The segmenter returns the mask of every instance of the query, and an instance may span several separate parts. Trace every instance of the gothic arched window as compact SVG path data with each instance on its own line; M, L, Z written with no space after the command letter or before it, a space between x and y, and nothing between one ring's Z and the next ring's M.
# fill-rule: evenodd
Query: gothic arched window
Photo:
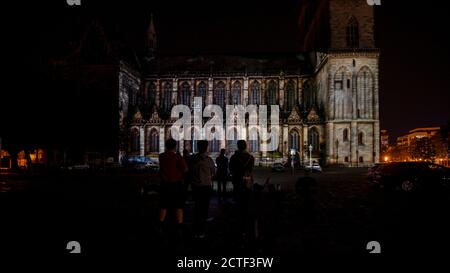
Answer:
M306 81L303 86L303 102L305 110L308 110L312 108L316 103L316 92L315 87L310 81Z
M358 23L355 17L352 16L349 20L347 25L346 32L347 47L351 48L355 48L359 47L359 28Z
M163 87L163 98L162 107L165 112L170 111L170 109L172 102L172 85L168 82L166 82Z
M179 95L179 103L185 105L190 106L190 87L189 83L185 82L183 82L181 86L181 89Z
M309 145L312 145L312 154L313 154L317 155L319 152L319 133L315 127L313 127L309 130L308 134L309 140Z
M214 93L214 102L213 102L215 105L219 105L222 109L225 109L225 86L224 82L220 81L216 86Z
M364 145L364 136L363 132L360 132L358 135L358 145Z
M289 111L291 111L294 107L296 103L297 99L296 92L295 84L293 80L289 80L286 86L285 93L285 99L288 112Z
M157 129L153 128L148 132L146 142L146 151L150 152L151 153L158 153L159 151L159 133Z
M251 85L250 88L251 92L250 99L250 103L248 104L255 105L259 105L260 103L260 98L261 86L259 82L258 81L254 81Z
M231 101L233 105L236 105L241 104L241 85L239 81L235 81L232 87L231 94Z
M357 73L357 93L358 97L357 106L358 118L373 118L373 79L371 71L368 67L364 67Z
M347 128L343 130L343 140L344 142L348 141L348 129Z
M269 84L268 82L267 95L267 102L268 106L272 105L276 105L278 104L277 99L277 84L274 80L270 80Z
M349 88L350 82L350 78L352 77L351 73L347 67L343 66L342 65L334 75L334 93L333 91L334 102L333 104L334 110L333 114L335 119L351 119L353 111L352 96L352 92L350 86Z
M299 149L299 135L297 131L296 130L292 130L290 134L289 143L290 149L294 149L298 151Z
M200 82L197 89L197 92L196 96L202 98L202 102L203 108L206 105L207 101L206 102L207 96L207 87L206 83L202 81L203 82Z
M131 153L139 153L140 151L140 134L139 129L135 128L131 130L131 143L130 147Z
M149 84L147 91L147 97L145 98L151 106L155 105L156 99L156 86L153 82Z

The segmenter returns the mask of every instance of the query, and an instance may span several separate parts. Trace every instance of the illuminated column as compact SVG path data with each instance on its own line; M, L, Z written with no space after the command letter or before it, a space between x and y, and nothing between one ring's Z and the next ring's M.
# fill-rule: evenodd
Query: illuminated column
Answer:
M336 161L335 163L336 156L334 152L332 151L334 151L333 146L334 148L335 144L334 124L330 122L329 121L326 125L326 158L327 164L337 163Z
M289 137L288 139L289 133L289 129L287 124L284 124L283 127L282 134L280 137L280 142L282 145L282 149L283 157L285 156L289 156L290 148L292 147L289 147Z
M373 117L375 120L379 120L379 89L378 64L378 59L376 62L376 65L374 73L375 77L374 78L374 87L373 89L374 93L373 98L374 96L373 107L374 113Z
M227 77L225 88L225 105L227 105L231 104L230 101L230 86L232 82L229 77L228 79ZM225 109L221 109L224 111L225 111Z
M162 106L161 105L161 101L160 103L161 99L160 90L160 79L157 79L156 84L156 88L155 93L156 91L155 98L155 105L158 107Z
M376 121L374 124L374 137L373 135L374 141L374 146L373 144L374 150L373 152L374 156L374 162L372 163L379 163L380 161L380 128L379 121Z
M302 79L299 77L298 76L297 86L298 84L297 89L297 101L298 105L301 105L302 103Z
M208 80L208 89L207 98L207 102L205 102L205 105L209 105L213 104L213 87L214 85L213 78L210 77Z
M281 112L283 108L284 110L284 93L285 81L284 77L280 77L279 80L279 91L278 89L279 93L278 95L279 101L280 110Z
M192 108L194 100L195 94L195 81L192 77L190 85L190 103L189 107Z
M178 102L177 103L178 96L177 92L178 88L178 82L177 78L174 78L173 81L172 88L173 86L172 95L172 102L173 104L177 104Z
M139 140L140 148L140 156L145 156L145 131L144 126L141 126L139 129L140 134L139 132L140 142Z
M333 79L331 75L329 75L329 87L328 102L328 106L329 108L327 112L328 112L329 119L334 120L335 118L335 93Z
M159 134L160 138L159 139L159 153L160 153L164 152L165 146L164 148L165 142L165 131L164 126L161 126L159 129L160 133Z
M260 100L261 100L260 104L262 105L266 104L266 99L265 92L266 86L266 82L265 78L263 78L261 84L261 89L260 93L261 91L260 97L261 95Z
M303 148L302 146L303 154L303 162L308 162L309 158L309 152L308 147L309 143L308 142L308 126L304 126L303 129Z
M358 161L357 148L358 150L358 128L357 123L356 121L352 121L351 124L351 156L350 163L351 161L351 166L356 166Z
M248 82L248 77L244 77L243 86L243 97L242 102L244 105L248 105L249 99L248 89L248 85L249 81Z
M301 161L300 164L304 163L303 162L302 154L304 149L303 147L304 139L305 141L303 134L303 127L301 124L299 127L298 133L299 131L298 148L299 160Z

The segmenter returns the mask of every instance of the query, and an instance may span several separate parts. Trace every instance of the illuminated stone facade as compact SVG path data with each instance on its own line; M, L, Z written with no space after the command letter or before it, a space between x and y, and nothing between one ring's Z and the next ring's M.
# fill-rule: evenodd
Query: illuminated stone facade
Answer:
M309 53L286 55L256 56L199 56L163 57L156 54L156 32L152 21L149 26L146 56L142 70L132 68L125 63L121 63L119 77L119 107L121 138L120 155L144 156L156 159L158 154L164 150L164 140L170 137L169 129L175 120L170 119L170 109L177 104L185 104L193 108L194 97L203 97L204 104L231 105L236 104L279 105L281 126L278 149L274 152L260 152L258 141L248 141L248 149L260 163L268 158L283 161L287 160L292 150L297 151L302 164L309 162L308 145L312 146L312 159L323 164L340 164L350 166L369 166L379 161L380 142L378 98L378 51L375 47L373 35L373 8L367 5L365 0L324 0L317 3L308 2L301 8L300 25L302 38ZM237 141L214 141L210 142L210 152L214 158L222 147L233 153ZM179 150L187 149L191 152L196 152L195 141L179 141ZM328 39L325 47L321 44L314 49L314 41L324 34ZM249 125L245 130L245 139L255 133ZM243 128L228 128L229 131Z

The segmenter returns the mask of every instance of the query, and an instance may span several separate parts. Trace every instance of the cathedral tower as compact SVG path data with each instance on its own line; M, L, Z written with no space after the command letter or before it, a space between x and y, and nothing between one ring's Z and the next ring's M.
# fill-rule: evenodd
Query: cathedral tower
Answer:
M374 12L373 7L368 5L365 0L328 0L330 36L328 53L322 66L318 65L317 80L323 86L322 90L326 93L327 102L326 125L327 162L333 164L342 164L350 166L369 166L379 161L379 153L380 147L378 95L379 90L378 79L379 50L375 48L374 35Z

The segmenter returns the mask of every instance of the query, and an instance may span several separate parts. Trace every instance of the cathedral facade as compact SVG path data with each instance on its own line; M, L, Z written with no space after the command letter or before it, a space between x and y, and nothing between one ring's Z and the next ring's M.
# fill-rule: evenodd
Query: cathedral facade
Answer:
M119 110L120 144L119 157L128 156L148 157L157 160L158 154L164 151L164 141L171 137L170 129L176 119L171 118L171 110L174 105L183 104L194 110L194 97L201 97L204 105L218 105L225 109L225 105L279 105L279 122L278 147L273 151L260 151L261 140L256 127L247 120L244 127L235 126L226 129L236 136L234 140L212 140L209 145L210 153L214 158L223 147L231 154L236 148L236 142L239 138L248 140L248 151L255 156L257 163L285 161L294 153L302 164L307 164L311 158L323 164L337 164L349 166L369 166L379 162L380 145L378 95L378 68L379 50L375 47L373 31L374 24L373 7L367 5L365 0L323 0L319 1L305 1L300 12L299 24L303 47L300 54L275 54L256 56L158 56L156 48L156 31L151 19L147 35L147 53L141 69L135 68L121 61L119 75ZM179 152L186 149L193 153L197 152L194 132L191 139L178 141Z

